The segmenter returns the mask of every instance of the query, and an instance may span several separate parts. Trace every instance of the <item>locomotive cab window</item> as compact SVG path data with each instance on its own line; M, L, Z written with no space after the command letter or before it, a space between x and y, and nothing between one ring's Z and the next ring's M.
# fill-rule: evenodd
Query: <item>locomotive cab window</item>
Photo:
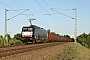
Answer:
M28 28L28 31L32 31L34 29L32 28Z
M27 28L22 28L22 31L27 31Z
M21 31L25 31L23 32L28 31L29 31L29 32L33 30L34 29L29 27L25 27L21 29L23 30Z

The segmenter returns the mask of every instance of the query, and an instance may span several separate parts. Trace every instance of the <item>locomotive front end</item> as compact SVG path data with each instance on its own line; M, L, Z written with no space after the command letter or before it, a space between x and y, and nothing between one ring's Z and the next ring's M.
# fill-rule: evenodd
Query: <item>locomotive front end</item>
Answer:
M32 42L33 38L33 28L31 27L23 27L22 30L21 34L22 38L21 40L26 43L27 42Z

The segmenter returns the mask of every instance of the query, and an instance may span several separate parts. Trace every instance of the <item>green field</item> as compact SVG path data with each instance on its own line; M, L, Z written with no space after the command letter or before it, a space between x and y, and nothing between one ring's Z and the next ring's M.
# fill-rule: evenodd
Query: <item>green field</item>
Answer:
M82 45L78 43L74 43L72 44L67 48L64 49L63 53L58 56L56 60L90 60L90 49L87 48L82 46Z

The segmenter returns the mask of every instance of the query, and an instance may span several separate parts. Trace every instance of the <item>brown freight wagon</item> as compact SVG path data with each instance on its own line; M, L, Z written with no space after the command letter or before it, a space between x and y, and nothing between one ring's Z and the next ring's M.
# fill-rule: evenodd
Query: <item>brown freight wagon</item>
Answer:
M64 42L68 42L70 40L68 38L64 37L60 37L61 40L60 41Z
M48 40L51 41L49 42L58 41L58 35L53 33L48 32Z

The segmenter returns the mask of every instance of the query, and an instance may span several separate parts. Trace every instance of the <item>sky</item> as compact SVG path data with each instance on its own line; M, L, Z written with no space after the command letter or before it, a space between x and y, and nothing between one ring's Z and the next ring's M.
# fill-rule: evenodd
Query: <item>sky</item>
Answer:
M7 12L7 18L8 20L9 18L10 20L7 21L7 33L8 33L13 37L15 34L20 33L21 33L22 27L25 26L29 26L30 24L29 19L30 19L34 18L36 20L32 21L32 24L36 25L43 28L47 30L49 29L52 31L50 32L55 32L61 35L72 35L74 34L75 24L75 20L73 19L71 19L76 17L75 16L75 10L72 9L76 8L77 16L76 14L77 18L77 35L79 35L85 32L86 33L88 33L86 34L90 33L90 27L89 29L90 23L90 0L21 0L23 1L19 0L0 0L0 35L3 35L4 36L5 19L5 9L10 10L8 11ZM19 15L15 17L14 17L15 15L19 14L24 11L26 10L24 9L29 9L29 10L20 15ZM73 18L69 18L71 17L72 17ZM63 15L64 13L65 15ZM66 14L67 16L65 16ZM69 17L67 17L68 15ZM15 18L13 18L11 17L13 17ZM13 19L11 19L10 18L12 18ZM18 11L15 11L16 10ZM25 14L27 15L24 15Z

